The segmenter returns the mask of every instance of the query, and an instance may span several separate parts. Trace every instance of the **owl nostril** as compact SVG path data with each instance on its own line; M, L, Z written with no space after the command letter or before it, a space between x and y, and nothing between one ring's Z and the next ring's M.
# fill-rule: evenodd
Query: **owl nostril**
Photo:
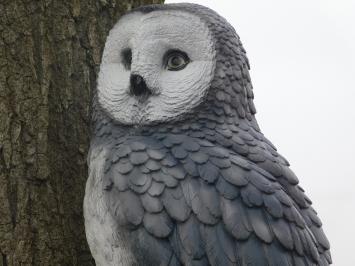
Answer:
M131 75L130 80L130 91L133 95L138 96L147 95L147 96L151 94L151 92L147 86L142 76L138 75Z

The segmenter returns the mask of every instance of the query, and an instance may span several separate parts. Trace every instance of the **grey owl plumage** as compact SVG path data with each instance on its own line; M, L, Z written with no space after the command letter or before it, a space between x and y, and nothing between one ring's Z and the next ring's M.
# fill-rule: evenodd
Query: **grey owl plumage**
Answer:
M330 265L331 261L328 241L322 229L322 224L289 164L263 135L256 122L252 86L248 70L249 64L238 35L226 20L208 8L192 4L150 5L134 10L123 17L110 33L104 51L93 108L93 135L88 159L89 172L84 203L84 210L87 239L97 265L192 265L196 266L213 265Z

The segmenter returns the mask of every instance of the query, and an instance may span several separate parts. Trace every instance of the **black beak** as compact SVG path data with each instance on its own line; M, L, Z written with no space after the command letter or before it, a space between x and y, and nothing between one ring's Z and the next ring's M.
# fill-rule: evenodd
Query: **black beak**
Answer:
M130 93L134 95L135 96L147 96L151 95L151 92L147 86L143 77L139 75L131 75L130 80Z

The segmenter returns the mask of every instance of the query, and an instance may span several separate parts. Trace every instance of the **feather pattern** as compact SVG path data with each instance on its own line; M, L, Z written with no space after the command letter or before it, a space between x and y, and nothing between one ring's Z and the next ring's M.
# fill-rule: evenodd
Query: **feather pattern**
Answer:
M289 167L289 163L277 151L270 141L262 134L254 117L253 91L248 70L249 64L239 38L232 27L222 18L210 9L190 4L143 7L139 12L147 13L157 10L181 10L197 16L204 21L214 38L215 68L209 90L193 114L188 114L176 120L158 124L131 126L117 124L96 101L94 107L94 138L91 145L90 178L96 178L93 186L87 185L94 192L86 197L98 196L87 208L96 210L95 214L84 218L95 219L105 214L107 218L100 220L110 234L104 249L116 250L123 243L136 257L137 265L194 265L198 266L219 265L298 265L330 265L331 261L328 241L322 229L322 223L311 206L311 202L299 185L299 180ZM97 146L106 152L99 175L93 160L98 157ZM94 240L89 246L96 248ZM121 237L121 231L129 236Z

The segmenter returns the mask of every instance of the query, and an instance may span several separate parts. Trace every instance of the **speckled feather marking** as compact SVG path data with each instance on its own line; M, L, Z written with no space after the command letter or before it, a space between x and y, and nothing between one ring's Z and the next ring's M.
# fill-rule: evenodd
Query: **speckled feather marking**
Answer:
M321 228L322 224L302 188L298 186L298 179L290 169L287 161L277 153L276 149L261 133L254 117L253 92L248 70L249 66L244 50L234 30L225 20L209 9L200 6L187 4L148 7L140 11L148 12L158 9L179 9L195 14L205 20L216 39L217 59L216 72L206 102L199 106L192 117L188 115L184 121L135 129L116 125L96 106L94 144L108 146L110 153L105 163L105 172L103 179L108 210L123 230L130 232L142 231L151 237L147 241L159 243L157 250L166 250L158 260L165 265L330 265L331 261L328 241Z

